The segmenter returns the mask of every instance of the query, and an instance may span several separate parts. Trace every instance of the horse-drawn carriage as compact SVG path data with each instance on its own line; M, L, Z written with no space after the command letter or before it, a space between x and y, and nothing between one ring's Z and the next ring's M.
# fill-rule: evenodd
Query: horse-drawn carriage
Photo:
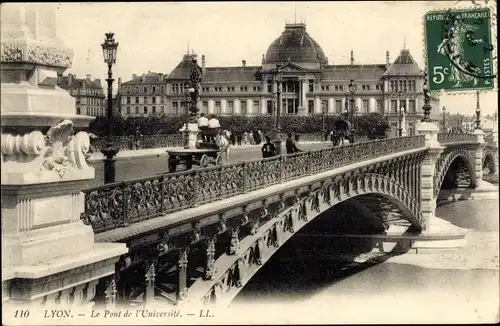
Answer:
M197 165L200 167L208 167L210 164L215 165L223 165L223 155L225 155L227 160L229 160L229 136L227 131L221 131L220 128L210 128L199 131L196 148L188 148L173 150L168 150L169 157L168 160L169 172L175 172L178 164L184 164L187 169L191 169L193 165Z
M331 140L334 146L340 145L344 145L344 141L347 139L351 145L355 140L355 134L356 132L353 127L351 122L345 118L335 121L334 126L336 127L332 131L331 136Z

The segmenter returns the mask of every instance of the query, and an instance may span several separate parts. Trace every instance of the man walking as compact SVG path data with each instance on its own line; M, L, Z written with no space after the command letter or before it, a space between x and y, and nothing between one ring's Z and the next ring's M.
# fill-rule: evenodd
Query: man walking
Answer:
M271 141L270 137L266 135L265 137L265 141L266 140L261 149L263 157L264 158L266 158L271 157L276 155L276 148L274 144Z

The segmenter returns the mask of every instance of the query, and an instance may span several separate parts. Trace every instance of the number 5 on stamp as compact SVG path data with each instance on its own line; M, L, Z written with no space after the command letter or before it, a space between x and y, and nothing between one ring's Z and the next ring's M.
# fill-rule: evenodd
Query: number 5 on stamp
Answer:
M424 17L428 85L430 91L456 91L494 89L493 81L495 77L493 73L493 47L491 39L491 13L489 8L476 8L474 9L454 9L428 12Z

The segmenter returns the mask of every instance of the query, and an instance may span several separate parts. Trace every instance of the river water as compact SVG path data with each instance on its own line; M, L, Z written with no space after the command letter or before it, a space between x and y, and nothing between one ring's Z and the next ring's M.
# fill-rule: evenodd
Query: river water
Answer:
M312 258L294 247L294 238L267 263L244 288L232 303L234 309L254 307L256 314L246 314L253 322L272 321L284 323L345 323L349 322L364 323L454 323L499 322L499 206L498 199L487 199L460 201L438 207L436 216L466 230L466 244L460 248L436 249L417 254L411 253L396 256L386 255L380 256L377 262L358 263L354 261L340 260L333 254Z

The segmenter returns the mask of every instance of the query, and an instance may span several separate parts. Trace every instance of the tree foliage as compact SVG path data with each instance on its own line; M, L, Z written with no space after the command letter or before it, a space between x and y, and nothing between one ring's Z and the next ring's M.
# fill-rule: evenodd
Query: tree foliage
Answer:
M169 134L176 134L182 126L184 122L184 116L161 116L139 117L129 117L115 116L112 121L112 129L113 135L117 136L134 135L138 127L142 135ZM239 132L260 130L264 133L271 131L274 127L274 119L270 116L220 116L218 118L222 128ZM386 117L378 113L371 113L365 115L355 116L353 124L356 129L359 136L366 136L371 139L381 138L385 137L387 131L390 127ZM321 132L323 128L323 117L320 113L319 115L299 116L284 115L280 119L281 131L286 132L304 134ZM105 136L107 117L98 117L90 123L89 131L99 136ZM342 117L328 115L324 117L324 126L326 130L330 130L334 128L334 122Z

